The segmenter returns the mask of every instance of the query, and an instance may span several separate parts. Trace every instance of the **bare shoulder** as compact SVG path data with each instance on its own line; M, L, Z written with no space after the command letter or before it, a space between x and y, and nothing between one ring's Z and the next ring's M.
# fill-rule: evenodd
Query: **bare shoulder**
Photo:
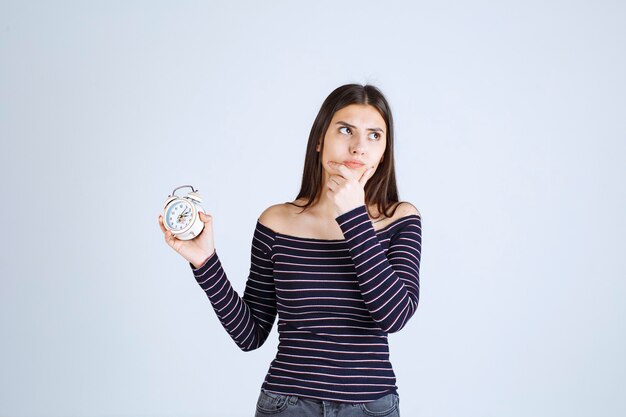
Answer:
M291 214L292 210L289 204L285 203L279 203L281 204L276 204L269 207L263 211L259 218L260 223L274 231L278 231L282 230L286 220Z
M397 219L411 215L418 215L421 219L421 214L415 206L409 202L403 201L398 204L394 213L393 218Z
M382 218L374 217L373 223L377 225L374 227L378 230L386 227L391 224L394 223L400 219L411 215L415 215L421 218L421 215L415 206L408 202L396 202L391 208L393 214L389 217L383 216ZM375 213L377 212L375 207L372 207L372 211Z
M259 222L265 226L275 231L280 227L281 221L283 221L285 210L284 204L276 204L269 207L262 212L259 218Z

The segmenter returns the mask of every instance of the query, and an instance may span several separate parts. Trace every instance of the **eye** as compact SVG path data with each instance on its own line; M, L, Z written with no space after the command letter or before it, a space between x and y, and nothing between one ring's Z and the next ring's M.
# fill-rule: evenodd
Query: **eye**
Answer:
M349 134L349 132L351 132L349 128L344 126L339 128L339 132L343 134Z
M379 140L381 136L380 134L376 132L371 132L373 133L370 133L369 137L376 140Z

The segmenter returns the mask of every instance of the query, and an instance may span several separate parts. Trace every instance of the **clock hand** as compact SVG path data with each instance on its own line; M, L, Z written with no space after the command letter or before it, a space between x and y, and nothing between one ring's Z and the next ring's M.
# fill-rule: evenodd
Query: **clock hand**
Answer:
M184 218L189 217L187 216L191 213L189 213L189 209L186 210L178 216L178 220L179 222Z

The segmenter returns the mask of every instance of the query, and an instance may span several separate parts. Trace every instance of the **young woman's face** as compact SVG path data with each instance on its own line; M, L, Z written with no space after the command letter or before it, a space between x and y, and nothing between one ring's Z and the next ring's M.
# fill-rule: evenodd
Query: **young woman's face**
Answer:
M328 163L331 161L342 164L355 171L358 179L369 167L377 167L380 163L386 148L386 139L387 127L383 118L375 107L368 105L352 104L341 109L335 113L324 137L324 145L321 158L324 171L324 182L329 175L340 173L337 169ZM322 145L318 144L317 151L321 150Z

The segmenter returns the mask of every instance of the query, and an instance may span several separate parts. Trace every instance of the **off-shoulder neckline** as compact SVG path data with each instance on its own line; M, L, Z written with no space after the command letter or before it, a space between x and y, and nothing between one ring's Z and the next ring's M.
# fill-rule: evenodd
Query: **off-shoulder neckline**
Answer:
M342 242L346 239L323 239L307 237L296 236L277 232L261 223L259 219L257 219L257 223L273 233L276 236L280 236L292 239L304 240L308 241L321 242ZM401 221L406 219L413 218L421 219L421 216L414 214L409 214L409 215L401 217L395 220L384 227L380 229L374 230L377 235L387 231L397 224Z

